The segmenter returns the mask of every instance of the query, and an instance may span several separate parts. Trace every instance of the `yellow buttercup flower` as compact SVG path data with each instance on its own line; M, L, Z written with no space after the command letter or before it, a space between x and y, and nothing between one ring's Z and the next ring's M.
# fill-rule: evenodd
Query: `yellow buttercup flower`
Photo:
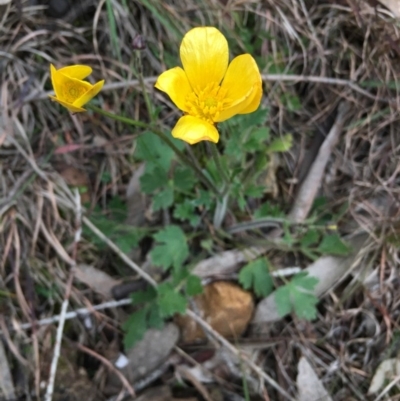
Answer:
M217 143L220 137L215 124L226 120L237 114L247 114L255 111L260 104L262 92L262 83L260 74L257 64L251 55L245 54L235 57L229 65L229 52L227 40L219 30L213 27L199 27L191 30L184 36L180 48L180 57L184 68L176 67L166 71L160 75L154 87L168 94L177 107L184 112L184 116L180 118L172 131L172 135L191 144L206 140Z
M49 97L62 105L72 112L80 112L87 111L82 106L88 102L99 93L104 84L104 80L99 81L95 85L83 80L85 78L92 73L92 68L84 65L75 65L64 67L57 70L51 63L50 69L52 85L56 95Z

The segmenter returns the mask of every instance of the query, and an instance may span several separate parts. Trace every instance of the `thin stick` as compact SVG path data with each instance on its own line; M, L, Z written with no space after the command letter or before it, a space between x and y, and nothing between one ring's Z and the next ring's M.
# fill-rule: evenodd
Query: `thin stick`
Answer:
M123 373L116 369L110 361L101 355L86 347L81 344L77 343L76 344L77 348L86 353L92 356L97 359L106 366L108 367L108 369L115 373L118 377L125 388L134 399L136 397L134 388L131 385Z
M65 322L65 317L69 303L69 295L72 287L73 277L73 268L71 268L65 296L62 306L60 317L59 325L57 329L56 342L54 348L53 357L51 365L49 378L45 396L45 401L52 401L53 392L58 362L60 354L61 345L63 333Z
M359 93L371 99L389 103L393 102L390 99L377 97L371 94L362 88L356 83L350 80L337 78L314 76L283 74L262 74L261 76L264 81L279 82L279 81L294 82L310 82L331 85L346 86ZM129 87L135 87L140 85L140 81L136 79L134 80L108 83L103 86L102 91L121 89L125 89ZM49 95L54 95L54 91L41 92L37 91L24 98L24 103L39 100L47 99ZM158 79L157 75L152 77L147 77L143 79L146 84L153 84Z
M81 220L82 212L80 195L77 188L75 191L75 218L76 228L72 258L73 263L70 268L69 276L66 287L64 299L61 310L59 324L57 329L56 340L54 348L53 357L50 369L50 373L45 396L45 401L52 401L52 398L54 390L54 386L61 346L64 327L66 319L65 318L69 304L69 299L72 287L75 270L78 242L80 241L81 231Z
M82 308L72 311L66 313L63 320L68 320L76 318L79 316L83 316L87 315L96 311L123 306L131 304L131 299L127 298L116 301L110 301L93 306L89 308ZM48 325L59 322L61 319L61 314L50 317L42 319L34 322L35 323L26 323L20 324L14 323L13 331L26 330L31 329L33 325L38 326L43 326ZM0 335L5 335L4 331L0 331Z
M347 86L353 90L371 99L389 103L393 102L392 100L384 98L380 98L371 94L352 81L343 79L326 77L312 76L297 75L271 74L262 74L262 79L265 81L289 81L321 83L323 84L343 86Z

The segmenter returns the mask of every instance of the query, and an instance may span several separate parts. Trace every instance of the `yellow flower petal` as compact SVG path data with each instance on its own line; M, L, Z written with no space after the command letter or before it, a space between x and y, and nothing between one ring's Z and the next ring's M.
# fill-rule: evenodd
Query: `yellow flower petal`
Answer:
M261 101L261 76L257 65L252 56L248 54L244 54L233 59L229 66L226 74L221 86L221 90L226 90L226 99L229 99L229 103L225 110L221 111L216 121L219 122L223 121L237 114L243 113L243 110L249 109L253 111L259 106L255 107L257 102ZM245 111L246 113L251 111Z
M180 55L184 70L194 91L197 92L205 87L209 84L214 83L219 84L225 75L228 65L229 53L227 40L220 31L212 27L199 27L191 30L184 36L180 48Z
M52 63L51 65L50 63L50 73L52 85L54 90L57 97L61 94L61 90L57 84L58 80L58 72Z
M53 96L49 96L51 99L57 102L72 112L83 112L87 110L80 107L77 107L69 103L63 101Z
M180 67L176 67L166 71L159 76L155 85L156 88L168 94L172 100L178 108L184 111L188 111L186 103L186 99L188 94L192 92L192 90L187 77L184 70Z
M88 66L84 65L73 65L71 66L67 66L59 69L58 72L70 77L75 78L81 80L85 78L91 74L92 72L92 68Z
M105 81L101 80L94 85L86 92L83 95L73 102L74 107L80 107L87 103L88 102L95 96L99 93L103 86Z
M91 89L93 85L88 82L69 77L63 74L58 71L52 71L52 79L53 85L56 95L58 99L70 104L74 103L77 100L83 95Z
M251 96L249 96L249 98L247 102L247 106L242 109L238 114L246 114L251 113L257 110L260 104L262 96L262 86L261 81L259 84L255 84L253 88L253 92Z
M219 134L215 126L204 121L196 117L187 115L180 118L172 131L172 136L179 139L183 140L187 142L191 145L201 141L206 140L217 143L219 139Z

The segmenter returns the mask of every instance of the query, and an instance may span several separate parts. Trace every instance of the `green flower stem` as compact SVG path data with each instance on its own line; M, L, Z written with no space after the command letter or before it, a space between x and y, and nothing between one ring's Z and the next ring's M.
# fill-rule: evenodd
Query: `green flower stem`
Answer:
M182 162L191 167L200 180L201 181L218 196L220 195L218 190L211 181L207 178L199 167L194 163L180 150L176 146L168 136L161 131L150 126L149 129L168 145L177 155L181 160Z
M210 145L212 155L215 163L218 170L222 176L224 183L224 189L222 192L224 193L229 183L229 179L225 171L225 169L222 165L219 152L217 148L216 144L212 143Z
M126 117L120 116L110 112L104 110L96 106L90 105L91 104L87 105L86 104L86 108L103 115L105 116L124 123L128 125L131 125L147 129L149 128L149 125L140 121L134 120Z
M128 125L131 125L146 129L152 132L156 135L166 144L170 147L181 160L185 164L192 168L195 173L201 182L214 192L217 196L221 196L218 190L215 186L204 174L198 166L194 163L180 150L176 146L170 138L165 134L161 131L154 127L150 124L117 115L113 113L104 110L98 107L91 105L87 105L86 107L91 110L105 116L124 123Z
M139 81L142 92L143 97L145 101L146 106L150 119L151 122L155 121L154 120L154 114L152 105L147 91L146 88L143 75L143 69L141 55L141 51L137 50L135 50L136 71L135 72L137 77Z
M223 180L222 192L221 190L217 201L217 205L214 212L213 224L216 229L222 228L220 227L226 215L228 203L229 179L224 167L222 166L220 155L216 145L212 142L210 145L212 155L218 171L221 175Z

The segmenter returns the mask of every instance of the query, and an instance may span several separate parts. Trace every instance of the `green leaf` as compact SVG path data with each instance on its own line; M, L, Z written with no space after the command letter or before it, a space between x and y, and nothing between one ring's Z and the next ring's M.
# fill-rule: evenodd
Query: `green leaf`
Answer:
M278 314L282 317L286 316L288 314L292 311L291 293L291 289L289 285L285 285L280 287L275 291L275 301L277 308Z
M260 198L262 197L265 190L265 186L250 185L245 191L245 195L249 197L256 198Z
M199 192L198 197L194 200L194 204L197 206L203 206L206 208L205 209L209 210L213 202L210 192L203 190L199 190Z
M308 248L312 245L316 244L318 241L320 236L319 232L315 229L308 229L308 230L304 236L300 239L300 246L303 248Z
M154 169L145 172L140 178L140 185L142 192L149 194L156 190L160 188L164 188L168 181L168 173L159 167L157 165Z
M265 297L269 295L272 291L273 287L273 282L269 270L268 264L266 258L260 258L256 260L249 263L241 269L239 276L239 281L245 289L253 289L255 293L258 297Z
M158 136L153 133L149 132L145 132L137 139L136 144L135 156L139 159L146 162L146 171L149 171L157 166L166 173L169 170L170 164L174 156L174 151L161 140Z
M258 218L268 217L283 218L285 215L278 205L274 205L268 202L266 202L260 206L254 213L254 219L260 219Z
M330 254L339 256L346 255L350 252L351 248L341 239L339 235L335 233L335 234L328 235L324 236L317 250L324 254Z
M252 127L265 124L267 121L269 116L270 110L269 108L259 108L259 109L252 113L247 115L239 116L238 115L238 119L240 122L240 126L247 129L248 127Z
M293 138L291 134L288 134L284 136L283 137L274 139L267 147L266 151L270 153L279 152L285 152L291 149L293 141Z
M127 215L127 209L126 202L122 200L120 196L113 196L115 197L111 198L107 205L107 209L112 213L110 213L114 221L122 224L125 222Z
M296 95L295 95L288 93L284 93L282 97L281 98L283 103L285 104L289 111L295 112L296 111L300 110L302 106L301 103L300 98Z
M197 215L195 211L195 207L194 202L189 199L186 198L183 203L176 205L173 214L174 217L180 220L185 221L189 221L192 226L197 226L200 220L200 216Z
M228 156L235 159L239 159L242 157L243 153L241 147L242 140L240 136L239 135L235 135L235 130L230 136L229 134L224 152L227 156Z
M178 219L184 221L184 220L188 220L192 217L194 213L195 207L190 201L189 199L185 199L183 203L180 203L176 205L174 209L173 216Z
M196 177L192 169L185 167L179 167L175 170L173 178L175 188L182 191L189 191L193 188L197 181Z
M397 231L394 232L386 237L386 242L396 247L396 248L400 248L400 235Z
M318 278L311 276L309 276L307 272L300 272L293 277L291 281L291 284L296 287L311 291L313 290L318 282Z
M185 260L189 255L189 250L184 232L178 226L170 225L165 228L154 235L154 238L158 243L153 249L150 254L154 265L163 267L164 269L168 269L172 267L175 269L179 269Z
M201 241L200 244L202 248L210 253L212 253L213 245L213 240L211 239L205 239Z
M168 186L163 190L153 196L153 200L152 207L154 211L157 211L161 209L166 209L172 205L174 200L174 191L172 186Z
M167 318L172 316L177 313L183 314L186 311L187 303L186 299L180 293L176 291L170 283L166 282L158 285L158 304L160 312L160 316L163 318Z
M148 317L147 315L148 321L148 327L150 328L154 328L160 330L163 328L165 322L164 321L161 315L159 306L157 303L153 303L149 305L148 306Z
M186 282L186 292L188 296L194 296L199 294L202 293L203 289L202 282L201 284L201 279L197 276L193 275L189 275Z
M282 238L282 241L287 245L290 247L292 247L295 242L295 240L290 230L290 227L288 223L287 222L283 222L283 228L284 234Z
M136 343L142 339L147 329L146 318L147 310L143 308L131 314L127 321L122 324L122 328L123 328L125 332L124 341L124 345L126 349L130 348Z
M141 291L136 291L130 294L130 297L132 301L132 305L137 305L147 303L152 301L156 299L157 295L156 289L152 287L149 287L148 289Z
M244 144L242 149L248 152L253 152L262 150L264 147L264 141L265 141L269 138L269 134L270 132L269 127L262 127L254 130L250 132L248 139Z
M290 282L276 290L275 295L275 300L278 312L282 317L294 310L295 314L300 318L310 320L315 319L317 314L316 305L318 303L318 299L312 292L318 282L317 278L308 275L307 272L301 272L292 278Z
M123 223L126 219L126 205L121 201L119 197L115 197L107 204L108 208L104 211L97 207L91 213L90 218L94 225L116 244L125 253L129 252L132 248L136 247L142 238L147 234L148 229L135 227ZM91 243L102 249L106 247L103 241L91 232L85 225L83 228L83 235L90 239Z
M115 243L120 249L123 253L129 253L133 248L137 247L141 239L144 235L144 233L139 231L129 230L129 226L127 230L119 230L119 227L117 226L112 234L107 237L111 238L115 237L114 238Z
M318 298L311 294L306 293L298 290L293 292L292 297L293 295L293 302L295 314L301 319L312 320L317 317L317 312L316 305L318 302Z
M304 255L313 261L317 260L320 255L313 251L315 250L311 250L308 248L302 248L301 251Z
M277 54L266 56L267 62L267 67L266 69L269 74L280 74L284 73L286 74L288 73L287 68L287 64L284 60L286 56L284 52L278 52Z
M261 152L254 154L253 159L253 170L255 174L253 181L267 170L270 170L273 163L271 161L269 157L266 157L265 152L265 147L264 145Z
M204 174L217 186L222 185L223 179L223 175L219 168L216 164L214 158L209 158L206 162L205 170L203 170ZM226 171L228 171L227 163L227 159L226 155L224 155L220 157L220 161L222 168Z
M181 285L186 283L184 283L190 274L189 270L181 267L180 269L176 269L172 271L171 278L172 279L168 282L174 287L181 288Z
M112 177L110 173L106 171L105 171L101 174L100 179L100 181L103 183L107 184L112 182Z

